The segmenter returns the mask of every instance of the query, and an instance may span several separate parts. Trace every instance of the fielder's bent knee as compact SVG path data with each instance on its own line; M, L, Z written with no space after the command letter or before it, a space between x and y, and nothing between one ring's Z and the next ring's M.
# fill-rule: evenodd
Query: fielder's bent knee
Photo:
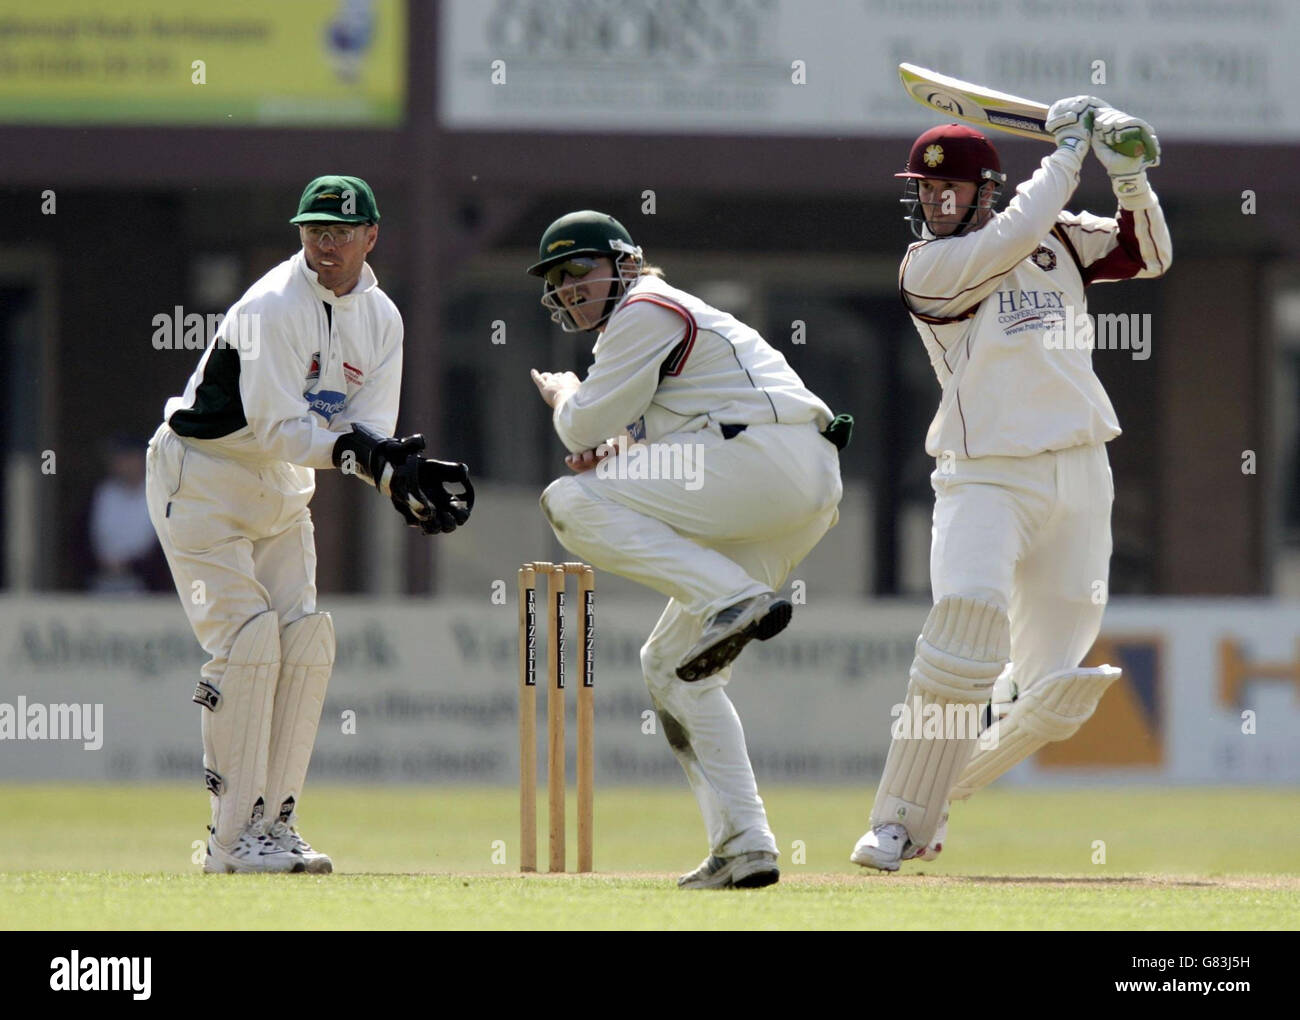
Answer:
M563 531L571 521L576 521L578 508L591 499L573 477L563 477L554 481L544 490L539 502L543 513L554 530L558 533Z
M980 596L968 595L946 595L933 606L918 638L910 678L919 689L934 696L962 702L979 702L985 700L1010 657L1010 627L1008 615L1000 606Z

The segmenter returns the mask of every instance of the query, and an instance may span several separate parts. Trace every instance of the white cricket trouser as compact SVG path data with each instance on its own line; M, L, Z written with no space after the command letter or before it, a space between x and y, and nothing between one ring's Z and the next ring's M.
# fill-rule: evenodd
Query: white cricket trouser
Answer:
M715 612L743 598L779 589L792 570L836 522L842 491L837 450L811 425L755 425L727 441L714 428L664 437L662 444L694 444L700 474L691 479L618 477L634 473L614 462L604 473L593 470L555 481L540 501L561 545L593 566L639 582L671 598L640 654L645 680L672 749L682 765L704 816L711 852L724 857L755 850L777 851L750 763L741 722L724 690L731 668L695 684L679 681L674 670ZM635 456L635 447L618 458Z
M980 595L1004 607L1010 617L1012 677L1022 693L1049 673L1077 667L1099 632L1108 591L1113 483L1104 443L1018 458L984 457L941 464L931 477L936 496L932 531L931 576L934 601L946 595Z
M180 438L164 422L148 445L146 491L149 511L196 639L211 658L202 668L203 679L219 687L234 636L247 621L269 609L278 612L281 628L316 610L314 529L307 506L315 489L313 470L280 462L255 465L205 452Z

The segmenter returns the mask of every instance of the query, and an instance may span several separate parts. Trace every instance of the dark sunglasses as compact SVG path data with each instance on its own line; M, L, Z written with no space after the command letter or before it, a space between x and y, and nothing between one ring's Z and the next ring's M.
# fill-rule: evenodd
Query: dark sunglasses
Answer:
M586 276L597 267L600 262L599 258L578 256L545 270L544 278L548 285L554 288L558 288L565 275L575 278L580 278Z

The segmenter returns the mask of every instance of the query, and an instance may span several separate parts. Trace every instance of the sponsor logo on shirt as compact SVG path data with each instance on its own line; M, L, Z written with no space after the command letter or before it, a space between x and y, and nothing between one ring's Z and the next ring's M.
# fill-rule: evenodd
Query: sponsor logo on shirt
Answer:
M347 383L356 386L361 386L364 382L364 374L362 370L344 361L343 365L345 376Z
M330 422L335 415L344 409L347 399L345 394L332 391L322 391L312 392L308 391L304 396L308 403L309 409L322 417L326 422Z
M999 313L1050 309L1061 310L1065 307L1062 291L1014 290L998 290L997 295Z
M307 375L307 380L318 379L320 374L319 352L314 352L312 356Z
M998 304L998 323L1008 335L1029 330L1051 329L1059 325L1065 307L1063 291L1020 290L1001 290L996 293Z

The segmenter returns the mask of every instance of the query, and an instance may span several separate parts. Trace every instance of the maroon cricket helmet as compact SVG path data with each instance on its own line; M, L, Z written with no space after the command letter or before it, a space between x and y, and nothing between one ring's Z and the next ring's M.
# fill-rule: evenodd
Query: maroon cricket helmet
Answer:
M905 171L894 175L898 178L916 179L933 178L954 181L982 182L990 179L1001 184L1005 179L997 152L987 138L971 127L955 123L933 127L921 134L912 145Z

